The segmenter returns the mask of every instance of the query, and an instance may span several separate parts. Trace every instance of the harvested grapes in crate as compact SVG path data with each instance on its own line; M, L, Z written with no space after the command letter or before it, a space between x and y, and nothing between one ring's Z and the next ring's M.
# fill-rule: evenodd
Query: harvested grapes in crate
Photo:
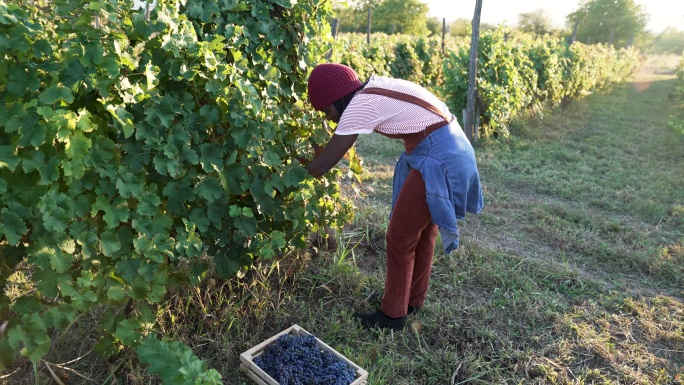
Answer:
M293 326L261 343L241 355L242 368L257 384L264 385L358 385L365 384L368 376L367 372L314 336L304 330L297 325Z

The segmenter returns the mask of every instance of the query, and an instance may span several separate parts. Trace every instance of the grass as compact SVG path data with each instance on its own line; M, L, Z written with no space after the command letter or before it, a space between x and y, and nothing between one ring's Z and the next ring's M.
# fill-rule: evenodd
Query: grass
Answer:
M667 125L677 106L666 97L674 85L672 75L642 75L607 94L589 96L565 109L514 121L511 139L480 143L476 148L487 207L481 214L470 216L460 224L462 245L454 254L436 254L426 305L418 315L409 317L409 327L399 332L362 331L351 319L352 312L376 307L368 298L384 286L384 234L387 224L393 166L402 145L376 134L360 137L358 151L365 161L365 176L358 195L350 188L345 193L357 206L355 221L334 235L334 242L323 242L300 255L289 255L275 262L259 265L242 277L227 281L207 278L200 287L175 287L157 311L166 335L185 342L230 384L253 384L239 369L239 354L295 322L370 372L368 385L393 384L684 384L684 136ZM91 351L97 313L84 316L46 357L57 374L69 377L69 383L157 384L126 351L108 361ZM41 366L37 382L30 365L20 366L0 383L15 384L47 383L50 375Z

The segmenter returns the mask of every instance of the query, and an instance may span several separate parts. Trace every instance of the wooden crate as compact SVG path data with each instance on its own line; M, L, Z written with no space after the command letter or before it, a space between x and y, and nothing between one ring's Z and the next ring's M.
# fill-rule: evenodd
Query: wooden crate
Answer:
M244 352L240 356L241 363L240 368L252 379L259 385L278 385L280 384L276 381L253 362L254 359L263 353L264 349L271 343L277 339L282 335L286 334L290 334L294 336L303 335L312 335L296 324L288 328ZM366 371L316 337L316 341L318 345L323 351L327 351L331 353L339 359L347 363L348 367L354 370L356 374L356 379L349 385L363 385L367 383L368 374Z

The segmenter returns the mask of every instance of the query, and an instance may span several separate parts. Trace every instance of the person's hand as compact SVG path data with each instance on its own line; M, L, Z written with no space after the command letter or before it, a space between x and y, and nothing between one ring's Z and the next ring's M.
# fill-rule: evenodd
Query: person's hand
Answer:
M319 155L305 166L311 175L318 177L326 173L340 161L348 150L351 148L359 134L347 135L340 135L334 134L324 148L321 146L314 147L315 152L321 151Z
M304 165L308 163L309 161L306 157L302 156L297 156L296 158L299 162L300 164Z
M313 147L315 156L317 157L321 155L324 149L324 147L315 143L313 143L312 146Z
M312 147L314 151L314 159L322 154L325 148L325 147L322 146L315 143L311 143ZM302 164L307 164L311 161L305 156L297 156L296 159Z

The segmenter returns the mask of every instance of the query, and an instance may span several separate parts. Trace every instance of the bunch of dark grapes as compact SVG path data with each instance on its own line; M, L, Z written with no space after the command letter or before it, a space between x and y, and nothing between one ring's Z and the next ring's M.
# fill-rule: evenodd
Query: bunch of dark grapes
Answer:
M254 359L254 363L267 373L281 385L348 385L355 380L355 372L348 367L346 363L327 351L323 351L316 343L316 338L311 335L303 335L295 336L288 334L284 334L267 346L262 354Z

